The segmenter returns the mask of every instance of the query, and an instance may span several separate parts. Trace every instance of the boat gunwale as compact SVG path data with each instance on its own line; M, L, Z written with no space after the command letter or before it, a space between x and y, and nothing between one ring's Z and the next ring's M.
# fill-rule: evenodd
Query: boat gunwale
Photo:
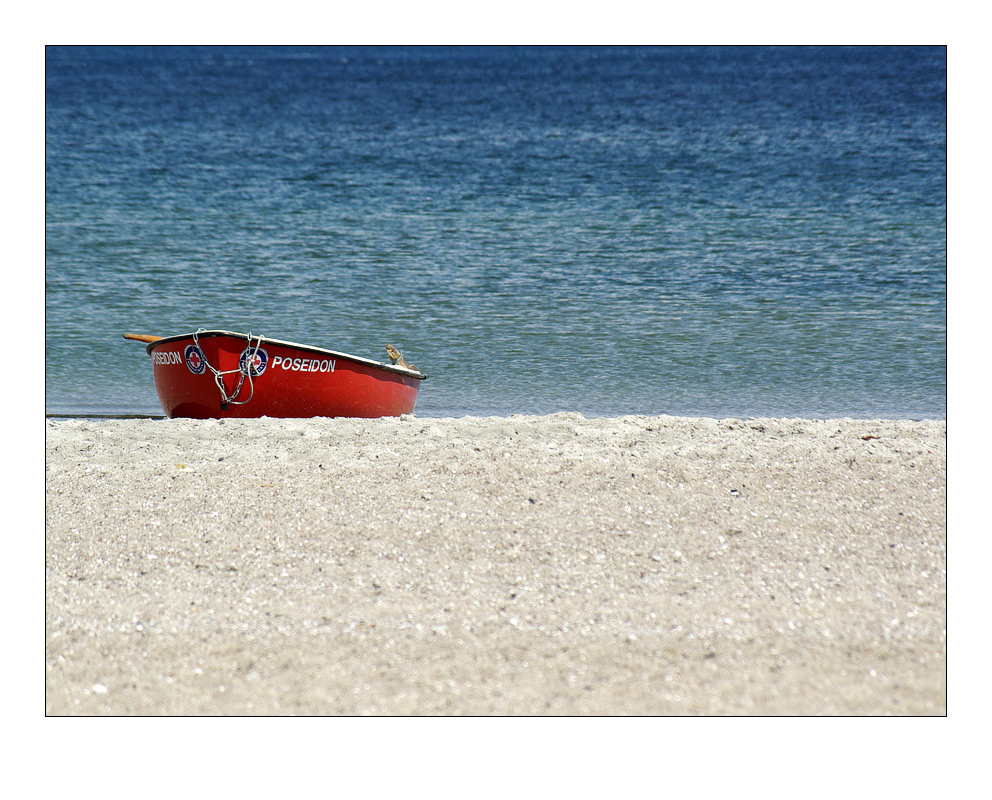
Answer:
M196 338L227 337L244 340L249 343L257 340L262 344L268 344L302 350L352 361L358 363L379 368L386 371L423 380L428 376L416 369L405 368L398 365L387 364L374 360L315 346L275 339L263 336L215 329L210 330L198 330L195 334ZM188 333L163 337L149 343L146 347L146 352L150 357L155 347L160 345L193 338L194 333Z

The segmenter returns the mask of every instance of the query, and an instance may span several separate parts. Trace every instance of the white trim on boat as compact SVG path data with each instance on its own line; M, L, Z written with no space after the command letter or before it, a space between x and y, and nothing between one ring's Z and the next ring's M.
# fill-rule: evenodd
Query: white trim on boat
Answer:
M263 336L223 330L211 329L213 330L198 330L195 334L199 337L225 336L252 341L259 340L263 343L309 351L338 358L343 358L403 374L426 378L419 370L402 367L394 364L388 364L378 361L320 347L275 339ZM150 355L154 347L172 341L193 338L193 333L164 337L148 344L145 351Z

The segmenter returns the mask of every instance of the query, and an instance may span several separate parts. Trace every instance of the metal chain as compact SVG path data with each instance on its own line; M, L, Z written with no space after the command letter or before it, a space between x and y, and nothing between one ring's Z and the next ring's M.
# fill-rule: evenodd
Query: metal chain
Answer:
M198 341L198 334L208 329L199 328L193 335L193 342L203 359L206 366L214 376L215 383L220 391L222 406L246 404L252 400L254 392L253 377L252 373L254 361L261 344L262 336L253 337L257 340L247 361L247 370L243 372L239 361L239 368L230 370L221 371L212 366L208 360ZM227 395L223 382L223 375L239 373L238 383L231 395ZM243 386L245 377L247 377L250 391L248 398L244 400L237 400ZM247 335L248 346L251 347L252 335L249 331Z

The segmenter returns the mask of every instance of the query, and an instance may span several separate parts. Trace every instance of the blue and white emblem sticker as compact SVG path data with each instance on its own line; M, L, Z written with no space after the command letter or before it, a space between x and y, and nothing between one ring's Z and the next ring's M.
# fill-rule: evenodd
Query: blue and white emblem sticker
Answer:
M257 377L265 371L268 361L268 354L264 349L252 347L248 347L240 354L239 364L240 372L247 376Z
M201 350L195 345L189 345L185 348L184 355L184 359L187 366L191 373L195 375L199 375L204 373L206 368L206 360L203 355Z

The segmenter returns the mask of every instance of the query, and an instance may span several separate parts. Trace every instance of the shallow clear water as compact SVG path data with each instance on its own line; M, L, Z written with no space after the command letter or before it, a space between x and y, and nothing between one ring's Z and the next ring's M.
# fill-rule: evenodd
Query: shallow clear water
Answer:
M946 61L944 48L48 48L46 79L46 412L57 414L161 414L143 345L120 339L123 331L168 335L205 327L240 330L385 360L384 343L395 344L427 374L417 411L421 417L579 411L591 416L637 413L713 416L946 417Z

